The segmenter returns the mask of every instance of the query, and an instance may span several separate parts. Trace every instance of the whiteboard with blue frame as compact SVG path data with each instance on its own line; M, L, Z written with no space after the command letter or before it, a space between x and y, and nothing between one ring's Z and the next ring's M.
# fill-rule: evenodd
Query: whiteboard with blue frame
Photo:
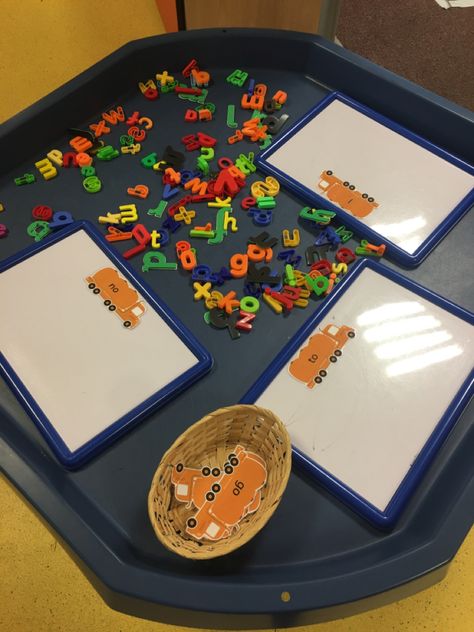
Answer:
M315 106L257 158L258 167L274 176L295 193L316 207L336 211L341 222L372 243L387 245L387 256L406 266L413 267L419 264L474 203L474 167L464 162L435 145L365 106L339 93L332 93Z
M209 370L212 364L211 356L160 299L146 286L89 222L78 222L0 264L0 371L38 427L61 462L71 468L80 466L157 407L183 390Z
M378 526L389 527L394 523L473 391L474 315L466 311L382 265L365 260L358 263L280 353L242 399L242 403L254 403L274 411L286 425L292 440L295 461L351 507Z

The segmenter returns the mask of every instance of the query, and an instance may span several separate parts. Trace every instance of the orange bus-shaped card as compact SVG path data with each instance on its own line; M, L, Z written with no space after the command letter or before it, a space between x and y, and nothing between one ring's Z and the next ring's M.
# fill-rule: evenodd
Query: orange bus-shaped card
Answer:
M179 463L174 467L171 480L174 486L175 498L181 502L186 502L188 507L194 506L199 511L187 520L186 532L197 539L219 540L230 535L244 517L258 510L261 502L261 490L265 484L267 475L265 461L258 455L239 445L230 453L222 469L218 467L188 468Z
M122 321L124 327L132 329L140 323L140 319L145 311L145 306L138 294L128 283L125 279L120 276L117 270L108 267L102 269L85 279L93 293L98 294L104 299L104 306L117 315Z
M290 362L288 369L289 373L298 380L306 384L308 388L312 389L316 384L321 383L323 378L327 376L327 369L331 363L336 363L338 359L342 354L342 348L350 338L354 338L355 334L354 329L344 325L339 327L333 324L329 324L321 331L310 337L306 344L299 349L298 356Z

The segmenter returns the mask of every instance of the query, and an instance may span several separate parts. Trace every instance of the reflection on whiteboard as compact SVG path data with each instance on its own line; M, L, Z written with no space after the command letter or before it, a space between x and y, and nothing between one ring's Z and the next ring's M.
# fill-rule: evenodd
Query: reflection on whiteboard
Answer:
M258 398L256 404L273 410L286 424L294 446L380 510L384 510L470 371L474 354L474 334L470 324L370 269L364 269Z
M110 259L82 229L3 272L0 277L0 295L3 299L0 314L0 350L72 453L109 426L198 363L198 359L155 310L112 268Z
M339 100L335 99L267 156L266 162L357 218L366 225L410 254L416 250L474 187L474 176Z

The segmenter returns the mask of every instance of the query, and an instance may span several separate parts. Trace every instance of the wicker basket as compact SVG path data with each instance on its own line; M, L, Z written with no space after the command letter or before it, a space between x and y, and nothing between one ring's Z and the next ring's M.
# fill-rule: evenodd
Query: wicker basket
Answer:
M250 540L268 521L278 505L287 484L291 467L291 446L289 436L283 424L271 411L250 405L236 405L214 411L196 423L180 436L163 457L154 476L148 498L148 509L151 522L158 539L171 551L190 559L208 559L224 555L238 548ZM262 498L260 506L256 512L247 515L229 536L218 541L196 540L186 533L186 522L192 511L175 499L170 477L175 464L182 463L189 467L220 467L238 443L265 459L267 470L267 481L261 492Z

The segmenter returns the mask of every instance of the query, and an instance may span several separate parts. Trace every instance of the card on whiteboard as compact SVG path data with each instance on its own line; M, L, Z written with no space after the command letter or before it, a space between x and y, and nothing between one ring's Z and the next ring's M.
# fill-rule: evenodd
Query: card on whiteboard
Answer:
M291 436L295 460L344 501L378 526L392 526L473 392L474 315L458 307L382 265L365 260L356 264L352 271L279 354L244 397L241 403L253 403L272 410L283 420Z
M213 361L208 353L161 300L154 295L88 222L79 222L13 257L0 265L0 294L3 300L0 315L0 370L22 404L33 418L61 462L68 467L78 467L154 409L179 393L210 369Z
M474 167L464 162L385 117L339 93L332 93L310 111L256 159L260 167L317 208L328 208L336 212L341 221L371 243L386 243L387 255L402 264L411 267L418 265L474 203Z

